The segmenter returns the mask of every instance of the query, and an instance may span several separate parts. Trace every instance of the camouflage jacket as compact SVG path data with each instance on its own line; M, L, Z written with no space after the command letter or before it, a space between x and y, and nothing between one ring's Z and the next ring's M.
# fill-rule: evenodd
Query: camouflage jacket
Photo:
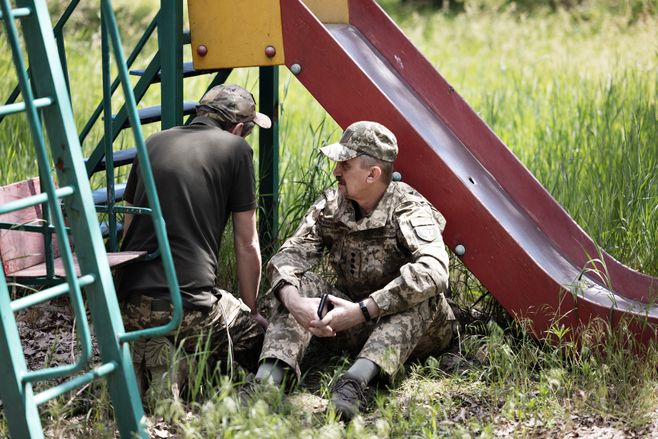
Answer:
M326 190L309 210L294 235L288 239L270 261L267 268L271 284L276 289L284 282L300 287L300 277L318 263L326 250L336 275L336 287L356 302L370 296L377 303L382 315L398 313L443 292L448 285L448 257L441 235L445 225L444 217L421 195L405 183L393 182L389 186L376 208L370 215L355 222L355 211L352 202L346 199L334 188Z

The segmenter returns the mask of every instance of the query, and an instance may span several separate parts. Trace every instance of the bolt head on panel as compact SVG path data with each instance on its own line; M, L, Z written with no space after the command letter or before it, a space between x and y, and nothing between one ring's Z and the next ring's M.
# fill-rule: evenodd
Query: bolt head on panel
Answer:
M207 54L208 50L206 45L202 44L198 46L197 47L197 51L198 55L203 56L204 56Z
M392 174L392 180L398 182L398 181L402 181L402 176L400 172L396 171L395 170Z
M461 244L458 245L454 247L454 253L458 256L462 256L464 255L466 251L465 247Z
M299 75L300 74L302 69L300 65L296 63L294 64L292 64L290 68L291 72L295 75Z
M268 45L265 49L265 55L269 58L273 58L276 54L276 49L274 46L270 45Z

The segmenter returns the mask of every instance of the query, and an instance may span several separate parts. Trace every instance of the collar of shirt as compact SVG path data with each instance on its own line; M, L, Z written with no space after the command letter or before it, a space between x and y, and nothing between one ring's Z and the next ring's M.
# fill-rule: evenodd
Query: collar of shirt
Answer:
M352 202L346 198L336 190L334 197L327 200L327 206L325 210L325 217L332 217L354 231L374 229L384 227L387 223L391 215L392 211L391 207L399 197L396 196L399 182L391 182L374 210L369 215L362 218L358 221L355 220L355 211Z
M218 122L206 116L196 116L189 125L202 125L214 127L218 128L222 129L221 128Z

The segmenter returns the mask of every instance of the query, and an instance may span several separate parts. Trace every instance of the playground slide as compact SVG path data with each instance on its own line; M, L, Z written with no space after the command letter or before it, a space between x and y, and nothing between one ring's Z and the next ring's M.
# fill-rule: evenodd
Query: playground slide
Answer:
M358 120L375 120L391 128L398 137L400 152L396 166L404 180L420 191L445 215L448 224L443 237L450 249L462 244L466 252L460 257L467 267L511 314L529 320L537 336L542 337L555 321L575 330L583 323L597 317L616 325L622 316L631 317L631 327L642 341L658 338L658 279L630 269L602 251L420 53L378 5L373 0L349 0L349 24L322 24L300 0L281 0L281 7L286 65L299 73L297 77L342 127Z

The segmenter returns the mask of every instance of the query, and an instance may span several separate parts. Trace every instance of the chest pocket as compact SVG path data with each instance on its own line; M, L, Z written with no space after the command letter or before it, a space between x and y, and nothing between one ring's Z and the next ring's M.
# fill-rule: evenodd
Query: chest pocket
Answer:
M337 270L347 283L345 286L351 291L369 293L382 287L399 275L399 267L409 259L403 248L398 245L396 230L387 228L381 228L352 233L344 237Z
M321 217L320 217L317 222L320 235L322 238L324 246L327 250L329 255L329 259L332 266L336 271L339 276L339 263L342 253L343 242L347 234L347 228L340 223Z

